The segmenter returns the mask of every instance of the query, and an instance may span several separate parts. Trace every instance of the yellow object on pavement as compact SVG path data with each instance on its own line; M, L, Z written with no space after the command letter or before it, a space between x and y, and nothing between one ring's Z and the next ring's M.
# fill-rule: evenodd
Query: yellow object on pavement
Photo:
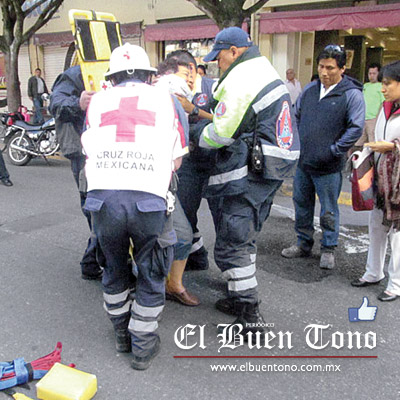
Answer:
M97 380L96 376L64 365L57 362L49 371L36 385L38 399L47 400L91 400L97 391Z
M119 22L116 19L113 14L109 13L73 9L69 11L69 20L74 38L77 51L77 62L81 67L82 74L86 91L99 91L104 78L104 74L108 69L111 52L122 44Z
M33 400L33 399L21 393L16 393L12 395L11 395L14 399L19 400Z

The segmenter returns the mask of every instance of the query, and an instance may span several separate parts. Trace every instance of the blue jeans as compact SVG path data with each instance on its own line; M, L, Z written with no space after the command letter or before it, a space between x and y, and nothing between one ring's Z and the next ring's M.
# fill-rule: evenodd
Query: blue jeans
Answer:
M321 243L321 249L327 251L333 251L338 242L339 230L339 214L338 199L340 194L342 183L342 177L341 172L323 175L312 175L297 167L296 174L294 180L294 192L293 197L295 209L295 229L298 238L297 245L306 251L311 251L313 245L315 196L317 194L321 205L320 220L320 225L323 233Z
M38 97L34 97L33 100L33 104L35 108L34 121L34 123L38 124L42 124L44 121L44 119L42 113L43 101L39 94L39 96Z

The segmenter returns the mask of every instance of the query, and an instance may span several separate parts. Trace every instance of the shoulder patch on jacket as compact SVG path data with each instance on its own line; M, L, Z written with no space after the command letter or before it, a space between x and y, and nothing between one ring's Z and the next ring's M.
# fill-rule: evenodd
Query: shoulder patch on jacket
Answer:
M293 140L293 133L291 117L290 112L290 105L287 100L282 103L282 108L277 121L276 126L276 131L277 143L279 147L284 149L288 149L292 146Z
M221 117L225 114L226 110L226 104L224 102L220 102L217 107L215 113L216 117Z
M200 107L204 107L207 103L208 102L208 98L207 94L204 93L200 93L195 100L195 104Z

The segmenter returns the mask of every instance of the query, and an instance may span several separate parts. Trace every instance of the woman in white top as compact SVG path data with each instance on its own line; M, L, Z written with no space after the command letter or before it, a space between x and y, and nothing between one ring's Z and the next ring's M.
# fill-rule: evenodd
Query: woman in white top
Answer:
M385 259L388 241L391 247L391 254L388 269L388 283L386 289L377 298L382 301L393 301L400 297L400 169L400 60L383 67L382 92L386 100L379 114L375 130L375 142L364 143L375 152L375 202L374 209L370 212L369 225L369 232L370 242L365 273L361 278L351 282L352 286L363 287L377 284L385 277L384 270Z

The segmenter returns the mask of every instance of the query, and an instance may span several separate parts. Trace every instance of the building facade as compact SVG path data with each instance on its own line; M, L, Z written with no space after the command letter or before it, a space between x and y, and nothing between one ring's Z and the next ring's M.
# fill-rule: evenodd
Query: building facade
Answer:
M400 2L392 0L370 0L362 1L340 0L269 0L263 8L246 21L243 27L249 31L254 42L259 45L262 54L268 57L283 79L287 68L293 68L303 87L309 82L312 75L316 71L315 60L316 54L327 44L336 43L345 47L349 57L348 73L363 82L367 63L378 61L384 64L395 59L400 59L400 47L398 43L400 36ZM188 48L200 63L212 45L212 41L219 29L213 22L187 0L132 0L128 2L121 0L92 0L89 5L92 10L113 13L121 25L122 41L140 45L145 48L149 55L153 65L157 65L167 53L177 48ZM36 67L41 67L46 84L50 87L59 73L68 65L73 47L73 38L68 18L69 9L82 9L82 2L77 0L65 0L53 19L33 36L30 42L21 48L19 59L19 70L23 104L31 105L27 95L27 82ZM216 76L218 72L215 63L210 63L209 74ZM27 26L37 15L33 15L27 19ZM256 0L248 0L245 6L251 5ZM0 53L0 75L2 74Z

